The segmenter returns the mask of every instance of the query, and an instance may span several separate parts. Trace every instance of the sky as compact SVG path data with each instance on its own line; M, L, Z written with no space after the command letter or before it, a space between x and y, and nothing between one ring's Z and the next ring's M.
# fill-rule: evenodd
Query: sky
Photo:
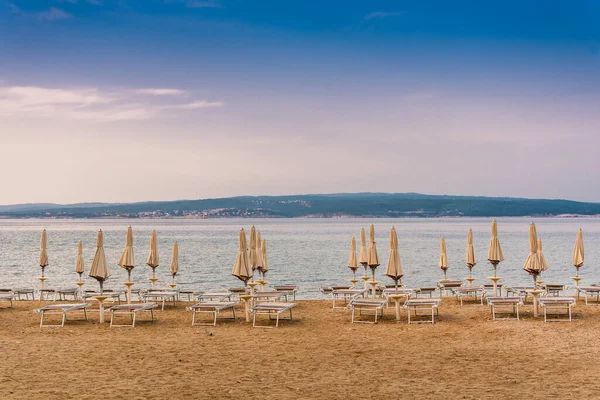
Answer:
M71 203L92 201L109 202L190 199L250 195L356 192L413 192L439 194L557 198L600 202L600 1L483 1L141 0L0 0L0 204L39 202Z

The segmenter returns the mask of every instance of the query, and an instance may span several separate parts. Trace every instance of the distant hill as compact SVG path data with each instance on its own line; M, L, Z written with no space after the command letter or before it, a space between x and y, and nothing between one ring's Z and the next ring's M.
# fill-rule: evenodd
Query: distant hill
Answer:
M178 217L189 218L266 217L433 217L456 216L550 216L566 214L591 215L600 215L600 203L588 203L563 200L433 195L413 193L342 193L340 194L317 194L278 196L253 196L192 200L130 203L126 204L84 203L68 205L50 204L31 204L7 206L0 206L0 216L18 218L92 218L105 217L150 218L171 218Z

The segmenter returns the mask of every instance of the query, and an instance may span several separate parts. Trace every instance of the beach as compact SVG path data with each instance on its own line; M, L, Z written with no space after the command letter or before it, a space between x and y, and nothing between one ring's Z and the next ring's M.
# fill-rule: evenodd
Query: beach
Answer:
M98 399L177 399L300 398L304 399L383 398L458 398L462 399L523 398L597 398L596 377L600 371L597 358L600 348L596 330L600 321L600 307L586 306L581 300L575 308L573 323L544 323L542 318L533 318L531 304L523 307L521 321L492 321L488 306L462 306L453 298L444 298L440 310L439 322L434 325L407 325L405 311L400 322L395 322L393 309L386 310L384 319L376 325L351 324L349 310L332 310L330 301L298 301L293 321L283 321L278 329L258 329L245 322L241 310L236 321L219 320L217 327L191 327L191 316L182 303L157 312L156 322L139 322L135 328L112 328L98 323L98 313L90 313L90 321L68 321L64 328L39 328L40 315L31 311L44 303L18 300L13 308L0 309L0 344L3 368L0 374L0 399Z

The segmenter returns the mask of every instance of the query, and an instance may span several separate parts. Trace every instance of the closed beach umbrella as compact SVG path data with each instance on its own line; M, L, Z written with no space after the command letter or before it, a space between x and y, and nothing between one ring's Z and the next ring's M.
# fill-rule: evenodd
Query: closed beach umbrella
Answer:
M467 239L468 239L468 243L466 251L466 264L469 269L469 273L470 273L469 277L471 277L472 272L472 268L476 265L475 253L474 251L472 230L470 229L469 228Z
M447 278L447 270L449 267L447 256L445 238L442 236L440 239L440 254L439 267L443 270L444 274L444 280L448 279Z
M370 229L370 243L368 251L368 256L367 265L371 268L373 276L373 282L375 279L375 270L380 264L377 251L375 237L375 233L374 226L375 225L371 224Z
M354 237L351 240L351 248L348 263L348 268L350 268L354 275L358 267L358 262L356 254L356 241Z
M262 273L262 265L263 261L262 252L262 241L260 232L256 231L256 252L257 266L257 270Z
M49 263L47 251L47 234L45 228L42 232L40 247L40 255L39 264L42 269L42 277L44 272L44 268L49 265Z
M533 222L530 224L529 235L529 242L530 252L528 257L523 267L524 270L531 274L534 280L534 284L537 280L537 275L541 272L541 268L540 259L537 253L538 251L538 245L536 228Z
M490 244L488 254L488 260L493 264L495 269L497 264L504 260L504 259L500 243L498 237L498 232L497 223L495 219L492 222Z
M100 229L97 236L97 245L93 261L88 275L93 278L99 281L101 295L103 290L103 283L110 275L109 266L107 262L103 246L103 234Z
M245 233L242 228L239 233L239 247L238 252L232 273L232 275L243 281L246 286L248 280L252 277L252 270L248 258L248 254L246 244L246 237Z
M82 275L84 271L84 267L83 250L82 241L79 241L78 246L78 250L75 269L75 272L79 274L80 278L80 282L81 280L81 275Z
M396 230L392 226L390 233L390 249L388 262L386 271L386 275L391 278L395 281L396 291L397 293L398 287L398 281L403 277L403 273L398 246L398 240Z
M548 268L547 261L546 263L545 257L542 250L542 239L540 238L538 238L538 255L540 262L540 273L547 270Z
M364 228L361 228L360 233L360 239L361 243L359 255L359 262L365 269L365 276L366 274L368 262L368 257L366 241L366 237L365 233Z
M252 271L256 270L258 266L257 251L257 244L256 229L253 225L250 231L250 242L248 251L248 255L249 261Z
M172 250L172 259L170 267L170 272L173 278L173 284L175 283L174 281L175 277L178 272L179 268L178 255L178 243L174 242Z
M573 254L573 264L576 268L578 276L578 269L584 265L584 251L583 234L581 228L578 232L576 241Z
M150 248L148 258L146 262L147 265L154 269L154 268L158 267L159 263L158 245L156 232L154 229L151 234L150 243Z
M156 232L154 229L151 234L150 243L150 248L148 258L146 262L147 265L152 268L152 276L155 280L155 270L157 266L158 268L159 262L158 245ZM154 280L152 280L152 284L154 288Z
M127 231L126 240L126 246L117 264L128 271L128 280L131 281L131 271L135 266L135 261L133 245L133 235L131 226L129 226Z
M261 247L262 261L262 268L261 272L263 273L263 278L268 270L269 270L267 254L267 250L266 241L265 239L262 239Z

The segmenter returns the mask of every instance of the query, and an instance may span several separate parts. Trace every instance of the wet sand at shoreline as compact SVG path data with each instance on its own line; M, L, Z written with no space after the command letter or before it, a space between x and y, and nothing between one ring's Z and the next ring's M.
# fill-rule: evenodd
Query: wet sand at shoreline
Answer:
M235 322L221 319L216 327L191 327L191 316L182 303L158 312L155 323L140 322L135 328L111 328L98 324L98 313L90 313L91 322L69 320L64 328L39 328L39 314L32 313L40 302L15 302L15 309L0 309L0 353L2 357L0 376L0 399L42 398L83 399L138 399L189 398L198 399L277 398L330 399L382 397L395 398L455 398L472 399L510 397L529 398L597 398L600 344L597 339L600 322L600 308L577 303L573 323L544 323L543 318L533 319L531 304L523 307L521 321L492 321L488 307L468 306L460 307L455 299L447 298L441 304L439 322L434 325L407 325L404 310L401 323L395 323L393 309L386 310L385 318L377 325L351 324L349 310L331 310L329 301L298 301L293 322L283 321L278 329L254 329L240 317Z

